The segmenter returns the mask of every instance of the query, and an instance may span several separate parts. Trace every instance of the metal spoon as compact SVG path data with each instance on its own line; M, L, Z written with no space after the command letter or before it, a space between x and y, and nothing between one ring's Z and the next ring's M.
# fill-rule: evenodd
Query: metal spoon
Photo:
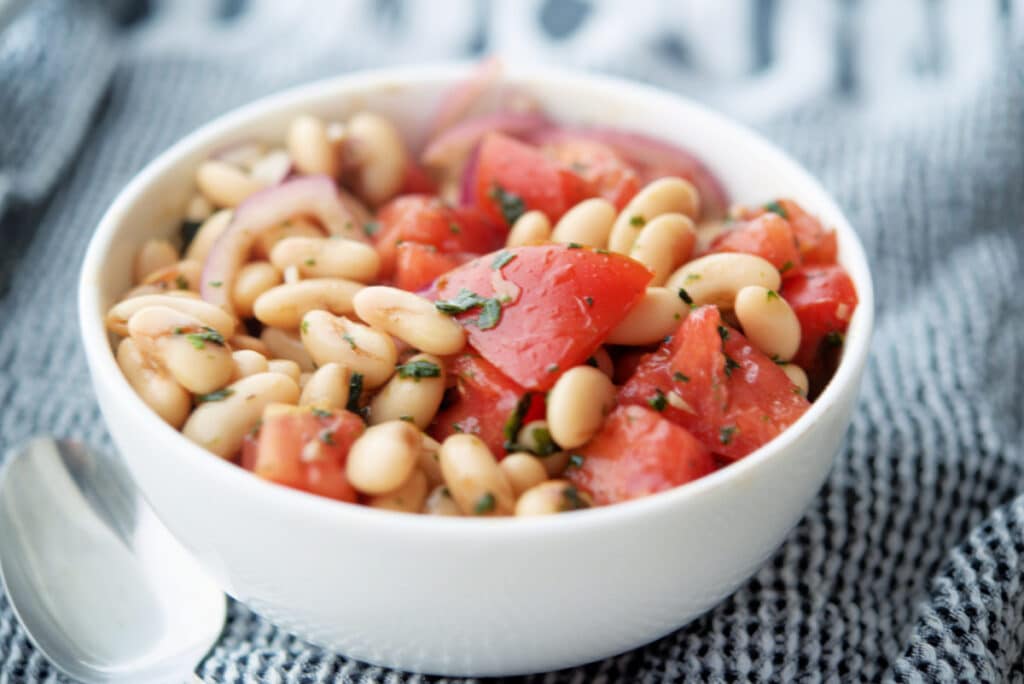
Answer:
M225 620L225 597L150 510L120 460L71 442L38 437L10 454L0 476L0 575L10 603L32 642L61 672L87 683L179 683L195 677L192 671L219 636Z

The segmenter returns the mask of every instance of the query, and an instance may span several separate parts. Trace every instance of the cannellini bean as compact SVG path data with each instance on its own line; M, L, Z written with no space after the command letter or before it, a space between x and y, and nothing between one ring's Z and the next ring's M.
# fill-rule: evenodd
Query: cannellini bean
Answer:
M194 317L164 306L152 306L139 310L128 320L128 332L144 352L153 354L160 360L161 364L179 384L195 394L206 394L224 386L229 382L234 371L234 362L224 339L220 334Z
M444 362L438 357L427 354L417 354L398 367L396 372L371 400L369 419L370 425L392 420L408 420L421 429L425 429L434 418L444 396L446 381Z
M300 217L296 217L280 225L263 232L257 240L252 251L254 258L268 259L274 247L279 241L291 237L299 237L320 238L325 237L324 231L311 221Z
M324 311L313 310L304 317L300 330L303 343L318 366L334 361L346 366L351 372L361 374L364 389L372 389L383 385L394 372L397 359L397 349L390 335L344 317L336 317Z
M552 238L552 229L549 219L542 211L532 210L523 214L516 220L507 236L506 246L515 247L546 242Z
M538 456L545 456L552 453L557 449L557 445L553 442L547 420L534 420L522 426L516 437L517 444L524 449Z
M179 252L169 241L160 239L150 239L145 242L136 253L133 271L133 282L137 284L142 283L148 275L163 268L173 265L179 261Z
M395 195L401 187L404 178L407 156L403 141L396 127L384 117L368 112L362 112L352 117L347 123L347 134L354 144L358 161L358 168L355 179L355 186L360 196L373 206L378 206Z
M299 383L300 390L304 391L307 385L313 374L312 372L301 372L299 379ZM300 395L300 405L302 404L302 400Z
M201 164L197 170L195 181L200 192L214 205L218 207L236 207L253 194L262 189L262 185L239 168L223 161L217 160L207 160Z
M157 366L146 361L135 340L126 337L117 347L117 362L129 383L144 402L166 422L176 428L180 428L187 418L192 407L192 396L169 375Z
M597 365L597 368L610 378L614 378L614 365L610 356L604 347L600 347L591 357Z
M448 437L441 445L440 460L444 481L461 512L467 515L488 516L509 515L514 511L515 499L511 486L485 443L478 436L467 434L456 434Z
M236 276L234 286L231 293L234 307L237 314L243 318L249 318L253 316L253 307L255 302L262 294L279 285L283 282L282 273L270 263L263 261L253 261L246 264L241 268Z
M627 315L609 334L605 341L611 344L628 345L645 345L657 343L666 336L672 334L689 311L689 307L680 297L677 291L662 287L648 287L643 298L629 310Z
M654 274L650 284L655 286L663 284L674 270L684 263L690 258L696 238L696 233L692 221L686 216L676 213L667 213L650 220L641 230L629 253L631 257L647 266Z
M128 334L127 322L137 311L152 306L164 306L196 318L204 325L214 328L225 338L229 338L235 333L236 319L218 307L198 298L174 296L170 294L155 294L134 297L118 303L108 311L105 322L108 329L117 335L124 336Z
M809 391L809 381L806 372L798 365L791 363L787 363L780 366L790 380L800 392L802 396L806 397Z
M287 148L296 168L303 174L322 174L335 178L340 174L340 158L337 150L329 138L326 125L320 118L310 115L304 114L298 116L291 122L287 134Z
M280 373L292 378L298 385L302 372L299 366L295 361L287 359L273 359L268 362L268 372L273 372Z
M781 275L770 262L758 256L742 253L716 253L707 255L686 263L672 274L666 283L666 287L673 290L684 289L695 305L711 304L728 311L732 309L738 292L744 287L757 285L776 291L781 283Z
M345 409L348 401L350 385L350 373L347 367L340 364L331 362L325 364L312 373L304 383L300 380L302 391L299 401L300 405L318 408L325 410Z
M541 460L531 454L523 452L517 452L507 455L498 465L510 483L514 493L517 497L527 490L548 479L548 473Z
M515 516L527 516L548 515L586 508L592 505L590 498L586 493L579 490L572 484L565 480L551 480L537 485L522 494L518 499L515 510Z
M465 331L455 320L439 311L430 300L410 292L387 286L370 286L359 291L354 297L352 302L357 315L372 326L385 331L406 342L413 347L432 354L445 355L457 353L465 346Z
M347 280L330 278L317 278L279 285L265 292L256 299L253 305L254 316L266 325L287 329L293 329L298 327L306 313L315 310L325 310L337 315L351 313L353 309L353 300L357 293L364 288L362 284Z
M662 214L671 213L680 213L694 220L699 215L699 197L695 188L688 181L674 177L663 177L652 182L640 190L620 213L613 226L609 237L608 248L612 251L624 254L629 254L641 230L646 224Z
M249 173L252 178L265 187L278 183L287 176L292 167L292 160L287 151L281 148L277 148L269 151L252 164Z
M726 223L722 221L715 221L699 224L696 228L696 242L694 248L693 253L699 255L707 253L714 241L726 231L727 227Z
M194 410L181 431L187 438L223 458L231 458L240 450L244 436L259 424L265 406L275 403L295 404L299 396L299 389L292 379L280 373L259 373L238 380L223 390L223 398L202 403Z
M429 515L456 516L461 515L460 511L451 494L447 487L443 485L438 485L429 493L423 507L422 512Z
M428 493L428 485L426 476L416 468L404 483L394 491L370 497L368 504L370 507L408 513L419 513L423 509Z
M186 259L204 263L213 245L231 222L233 212L229 208L215 212L204 220L186 250L185 255Z
M801 335L800 323L789 303L775 291L761 286L754 285L742 288L736 295L734 307L734 311L746 337L754 346L767 355L781 361L789 361L796 353L800 345Z
M293 284L301 281L301 275L297 266L288 266L283 271L283 279L285 284Z
M296 332L272 327L267 327L261 332L260 341L268 350L267 356L273 358L283 358L295 361L303 372L307 372L315 369L313 358Z
M383 494L397 490L410 476L418 463L421 444L421 431L405 421L391 421L369 427L352 445L346 461L346 475L351 485L361 492L372 495ZM427 482L424 477L424 497Z
M250 350L255 352L266 358L273 356L266 344L258 338L243 334L236 334L228 340L229 346L234 350Z
M303 278L341 278L364 282L370 282L376 278L380 267L380 258L374 246L358 241L338 238L287 237L275 244L270 254L270 261L278 269L282 271L289 267L296 267Z
M259 353L248 349L240 349L231 353L234 365L234 370L232 376L233 381L258 373L268 372L268 363L266 357Z
M582 201L565 213L555 226L550 239L554 242L566 244L575 243L604 249L616 217L615 207L609 201L602 198L594 198Z
M551 435L555 442L564 448L572 448L583 445L599 430L604 419L614 405L615 389L610 379L598 369L588 366L577 366L565 372L556 382L548 394L546 418Z
M197 292L200 284L202 265L198 262L190 260L185 260L161 268L148 274L143 281L143 285L157 285L167 291L186 291Z
M419 469L423 471L427 478L428 482L431 486L437 485L443 483L443 477L440 466L440 460L439 453L441 444L425 433L423 432L419 457Z
M202 194L196 193L190 199L186 206L184 214L186 221L197 223L201 223L207 220L214 212L214 207Z

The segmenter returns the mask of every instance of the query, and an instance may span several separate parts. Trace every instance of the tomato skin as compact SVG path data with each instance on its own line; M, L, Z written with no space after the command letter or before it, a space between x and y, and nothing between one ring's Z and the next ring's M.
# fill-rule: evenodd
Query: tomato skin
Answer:
M411 242L403 242L397 246L394 279L394 286L409 291L417 292L429 286L436 278L472 258L473 255L440 253L435 246Z
M420 166L412 161L408 161L406 167L402 186L398 195L415 194L421 194L436 195L438 190L437 185L431 176Z
M580 467L570 466L564 475L576 486L592 495L595 504L603 505L642 497L687 483L714 471L715 464L710 451L688 431L650 409L638 406L619 406L609 415L597 436L575 452L584 457Z
M667 396L673 391L682 402L678 408L671 399L665 402L661 415L687 429L713 452L731 460L738 460L769 441L798 419L810 404L795 391L794 387L780 367L756 349L737 331L724 325L716 307L706 306L695 310L683 321L673 339L647 358L619 393L619 402L626 404L648 405L661 394Z
M509 302L502 305L499 323L484 331L477 326L478 308L459 315L458 319L466 328L470 345L507 376L526 389L543 391L549 389L562 372L582 363L597 350L610 330L624 318L632 306L644 295L651 273L642 264L622 255L562 245L547 244L511 248L501 252L515 257L497 271L492 268L496 256L488 255L465 264L435 282L436 296L441 299L453 299L465 288L487 299L495 296L495 280L501 278L518 291Z
M636 170L621 157L611 146L595 141L579 138L568 138L545 145L542 149L545 154L574 170L590 185L598 195L608 200L620 211L634 197L641 187L640 178Z
M749 221L743 222L722 234L712 244L710 252L737 252L758 255L771 263L780 271L785 272L801 264L802 259L793 230L786 220L774 213L767 212Z
M496 187L521 198L526 210L542 210L553 224L569 209L580 201L595 194L585 181L570 169L547 157L538 148L497 133L492 133L485 137L480 146L476 183L476 205L484 210L490 218L504 225L509 225L493 193Z
M794 361L810 374L818 375L823 365L827 366L829 348L836 346L829 343L833 333L844 334L858 302L857 293L852 281L842 267L837 265L811 265L797 269L784 280L781 293L796 314L801 326L801 343Z
M499 370L475 353L463 353L455 357L449 365L449 373L456 378L455 401L437 415L428 432L439 441L459 432L475 434L483 440L498 459L505 455L505 444L504 426L527 391L502 374ZM544 418L544 400L541 394L532 394L530 408L522 422Z
M767 208L774 203L791 226L801 257L799 261L793 261L794 265L807 264L835 264L837 260L837 239L834 231L827 231L817 218L808 213L795 201L788 199L780 199L771 204L744 212L744 218L751 219L774 212Z
M263 422L257 437L247 438L243 448L242 465L263 479L311 493L343 501L355 502L358 496L345 477L345 466L348 452L353 442L363 433L365 426L362 420L354 414L343 410L315 413L306 407L275 407L277 411Z
M392 277L396 269L399 243L412 242L432 246L442 253L449 254L467 252L478 254L488 252L500 246L504 240L504 230L490 220L482 211L474 208L452 208L437 198L424 195L407 195L396 198L383 207L378 214L379 231L375 244L381 259L380 278L385 279Z

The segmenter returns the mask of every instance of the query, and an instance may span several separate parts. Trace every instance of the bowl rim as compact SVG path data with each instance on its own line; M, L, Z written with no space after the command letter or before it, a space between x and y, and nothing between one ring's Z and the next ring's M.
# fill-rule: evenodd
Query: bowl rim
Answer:
M818 195L815 202L837 218L834 226L843 239L842 261L857 289L859 303L848 329L841 362L825 390L796 422L771 441L744 458L692 482L634 500L584 510L565 515L524 518L469 518L404 514L336 501L262 480L188 440L143 403L119 370L104 324L105 311L100 309L100 276L125 213L140 194L195 150L230 136L234 129L331 93L371 91L417 81L436 81L450 84L465 76L476 62L456 62L361 71L319 80L273 93L222 114L173 144L140 170L119 193L101 219L90 241L82 264L78 289L79 326L94 387L103 383L124 402L118 415L137 424L161 444L166 443L198 477L212 477L244 496L264 497L270 510L285 506L297 515L403 530L415 533L428 529L439 535L500 534L505 538L537 533L573 532L586 527L615 524L665 511L728 485L790 448L857 381L868 354L874 319L874 290L864 247L841 209L817 179L774 143L729 117L681 95L646 84L615 77L562 69L510 64L505 69L506 81L569 83L596 91L613 90L631 99L643 99L686 112L687 116L713 121L731 132L740 147L759 147L802 184Z

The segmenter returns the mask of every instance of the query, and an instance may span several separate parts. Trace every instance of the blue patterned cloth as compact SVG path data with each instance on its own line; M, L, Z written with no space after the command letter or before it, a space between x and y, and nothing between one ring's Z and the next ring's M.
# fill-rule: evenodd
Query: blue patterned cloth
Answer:
M828 482L786 544L754 577L717 608L680 631L639 650L580 669L529 678L547 682L774 681L1024 681L1024 342L1024 233L1024 1L608 0L352 0L348 2L35 0L0 36L0 444L6 449L38 431L77 437L109 448L78 343L74 298L76 274L87 240L104 209L133 174L176 139L222 112L281 87L366 67L499 53L506 59L574 66L653 82L710 104L759 128L805 163L836 196L865 241L878 289L878 329L857 415ZM225 633L198 671L207 682L385 682L435 680L372 668L316 649L274 627L239 604L231 604ZM32 647L0 597L0 683L63 681Z

